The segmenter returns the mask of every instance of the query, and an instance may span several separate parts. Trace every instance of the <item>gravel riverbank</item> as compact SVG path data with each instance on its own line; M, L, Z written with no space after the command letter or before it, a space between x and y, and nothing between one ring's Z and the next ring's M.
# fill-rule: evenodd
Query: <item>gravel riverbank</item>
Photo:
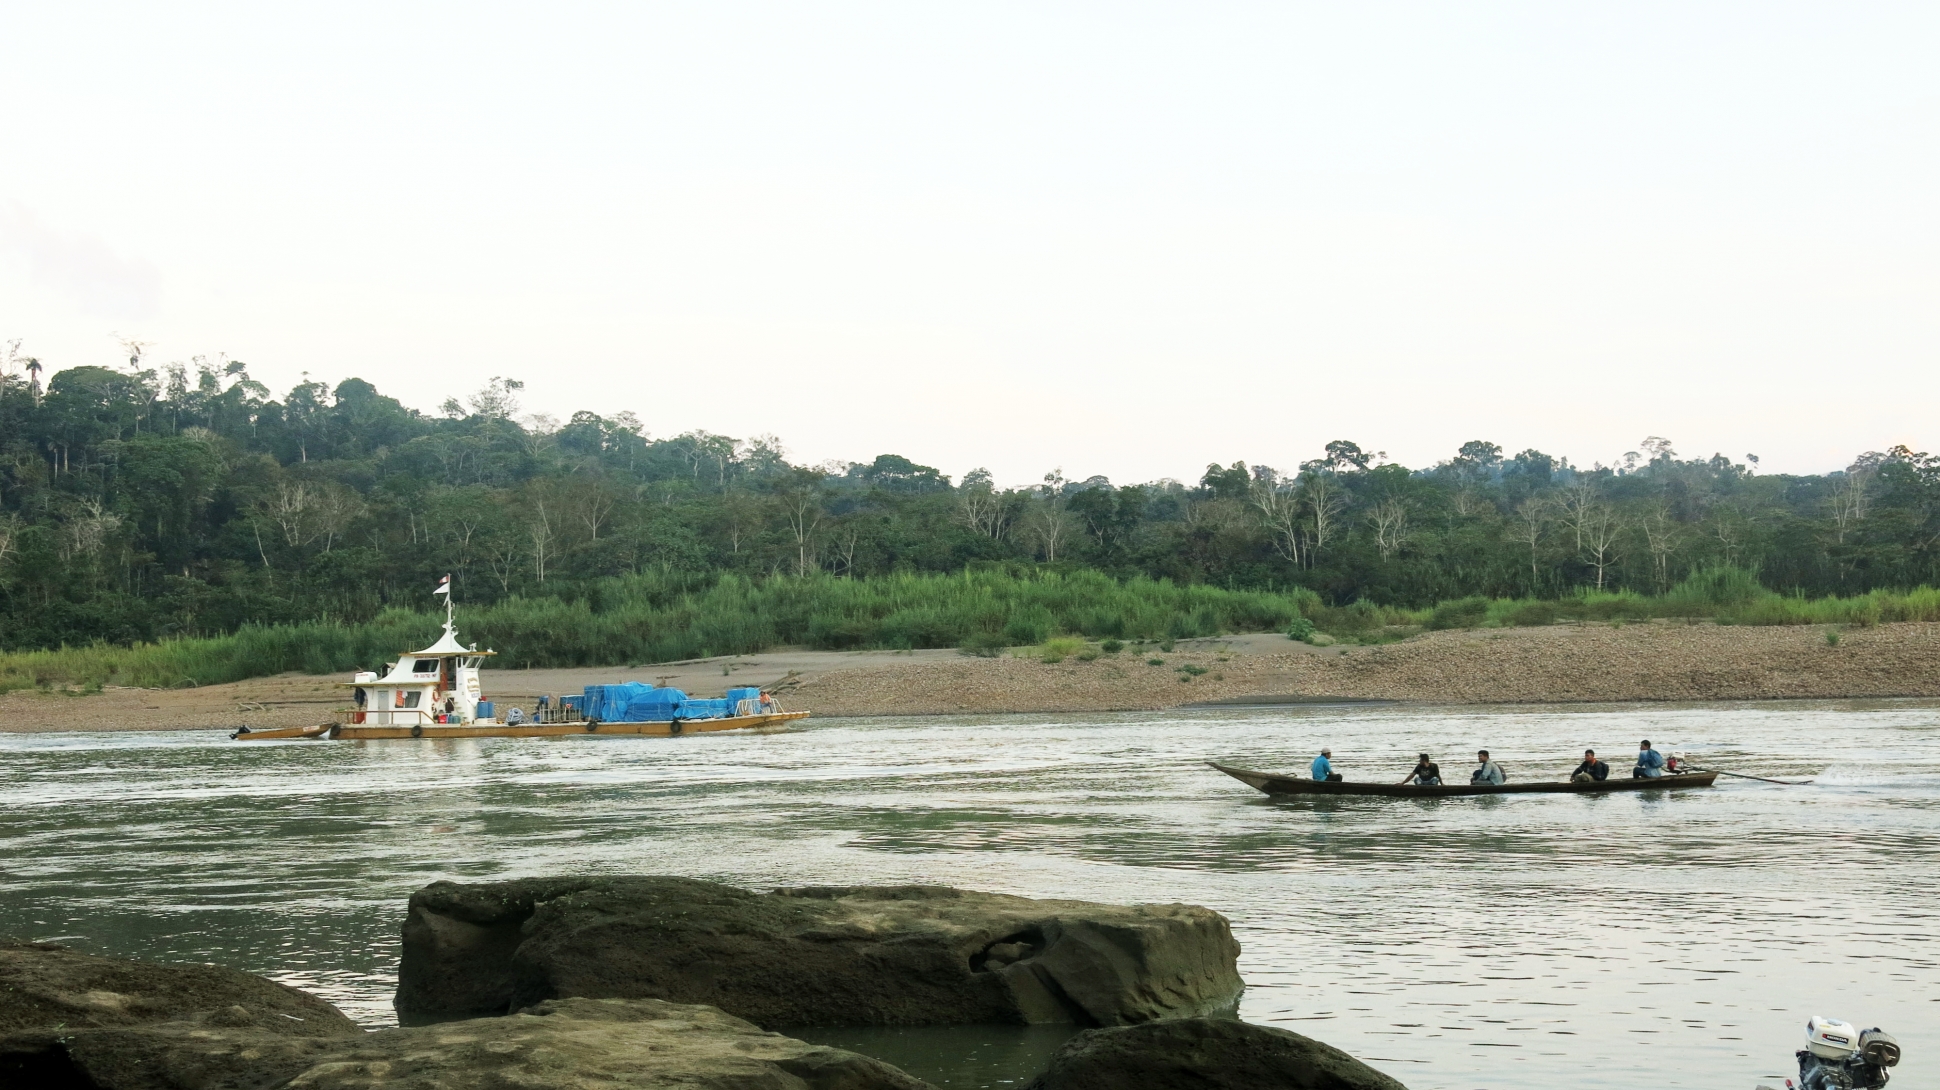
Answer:
M1534 703L1737 700L1940 695L1940 625L1887 625L1843 632L1833 646L1819 628L1636 624L1432 632L1399 643L1320 655L1251 640L1245 649L1181 645L1171 654L1149 650L1052 665L1014 658L938 660L807 678L792 693L794 703L831 715L933 714L972 711L1152 710L1200 702L1276 696L1446 703Z
M1835 645L1822 627L1753 627L1657 623L1435 632L1383 646L1313 648L1270 633L1181 642L1169 653L1150 646L1054 664L1012 656L979 659L948 650L854 653L794 651L646 666L486 672L485 687L502 704L527 704L539 693L574 693L588 683L634 678L714 696L726 685L762 685L776 691L788 706L830 716L1160 709L1210 701L1363 699L1442 703L1541 703L1940 696L1940 624L1893 624L1840 631ZM338 677L286 676L184 690L114 689L90 695L20 691L0 697L0 731L137 730L296 725L323 721L344 696Z

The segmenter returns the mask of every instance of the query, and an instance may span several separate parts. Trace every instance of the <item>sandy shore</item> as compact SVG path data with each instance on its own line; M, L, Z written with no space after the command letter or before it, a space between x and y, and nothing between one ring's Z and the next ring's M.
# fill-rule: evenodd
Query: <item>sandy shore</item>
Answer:
M574 693L588 683L634 679L676 686L699 695L717 695L728 685L758 685L774 690L788 706L827 716L1160 709L1198 703L1336 699L1455 703L1538 703L1940 696L1940 625L1903 624L1842 631L1835 647L1820 628L1634 624L1439 632L1379 647L1313 648L1271 633L1181 642L1169 653L1151 647L1053 665L1017 657L974 658L949 650L853 653L796 651L628 668L487 671L485 689L501 703L527 706L539 693ZM110 689L93 695L20 691L0 697L0 732L179 729L295 725L323 722L343 699L338 677L285 676L185 690Z

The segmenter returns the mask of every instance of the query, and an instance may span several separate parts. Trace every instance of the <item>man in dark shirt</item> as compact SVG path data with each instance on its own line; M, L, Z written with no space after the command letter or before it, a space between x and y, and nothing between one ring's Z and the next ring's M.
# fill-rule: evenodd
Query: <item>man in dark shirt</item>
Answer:
M1608 765L1597 758L1594 749L1585 749L1584 760L1573 772L1571 778L1572 782L1601 782L1607 779L1610 770Z
M1434 786L1442 784L1438 765L1432 761L1428 753L1420 753L1417 766L1400 783L1405 784L1412 783L1421 786Z

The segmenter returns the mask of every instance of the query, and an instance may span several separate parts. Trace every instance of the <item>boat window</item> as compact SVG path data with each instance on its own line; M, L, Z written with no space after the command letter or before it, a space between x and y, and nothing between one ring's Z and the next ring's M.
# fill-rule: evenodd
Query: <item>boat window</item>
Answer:
M437 671L439 667L439 660L434 658L420 658L415 661L413 671L415 673L432 673Z
M419 707L422 695L421 691L399 691L397 707L408 709L414 709Z

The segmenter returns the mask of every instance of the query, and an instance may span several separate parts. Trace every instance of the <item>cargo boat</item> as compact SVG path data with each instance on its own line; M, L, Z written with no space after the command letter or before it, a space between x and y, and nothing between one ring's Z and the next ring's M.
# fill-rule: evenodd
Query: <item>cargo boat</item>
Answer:
M333 721L312 726L251 729L245 726L231 734L233 740L337 739L352 740L512 737L556 737L578 735L666 736L765 727L807 718L808 712L784 710L773 696L756 688L730 688L722 699L696 699L679 690L635 682L587 686L583 694L553 701L543 696L529 718L517 707L500 715L492 701L484 699L480 675L483 661L496 652L458 643L447 589L439 588L447 597L447 617L440 640L422 650L404 653L383 672L361 672L339 686L349 690L351 706L338 712Z

